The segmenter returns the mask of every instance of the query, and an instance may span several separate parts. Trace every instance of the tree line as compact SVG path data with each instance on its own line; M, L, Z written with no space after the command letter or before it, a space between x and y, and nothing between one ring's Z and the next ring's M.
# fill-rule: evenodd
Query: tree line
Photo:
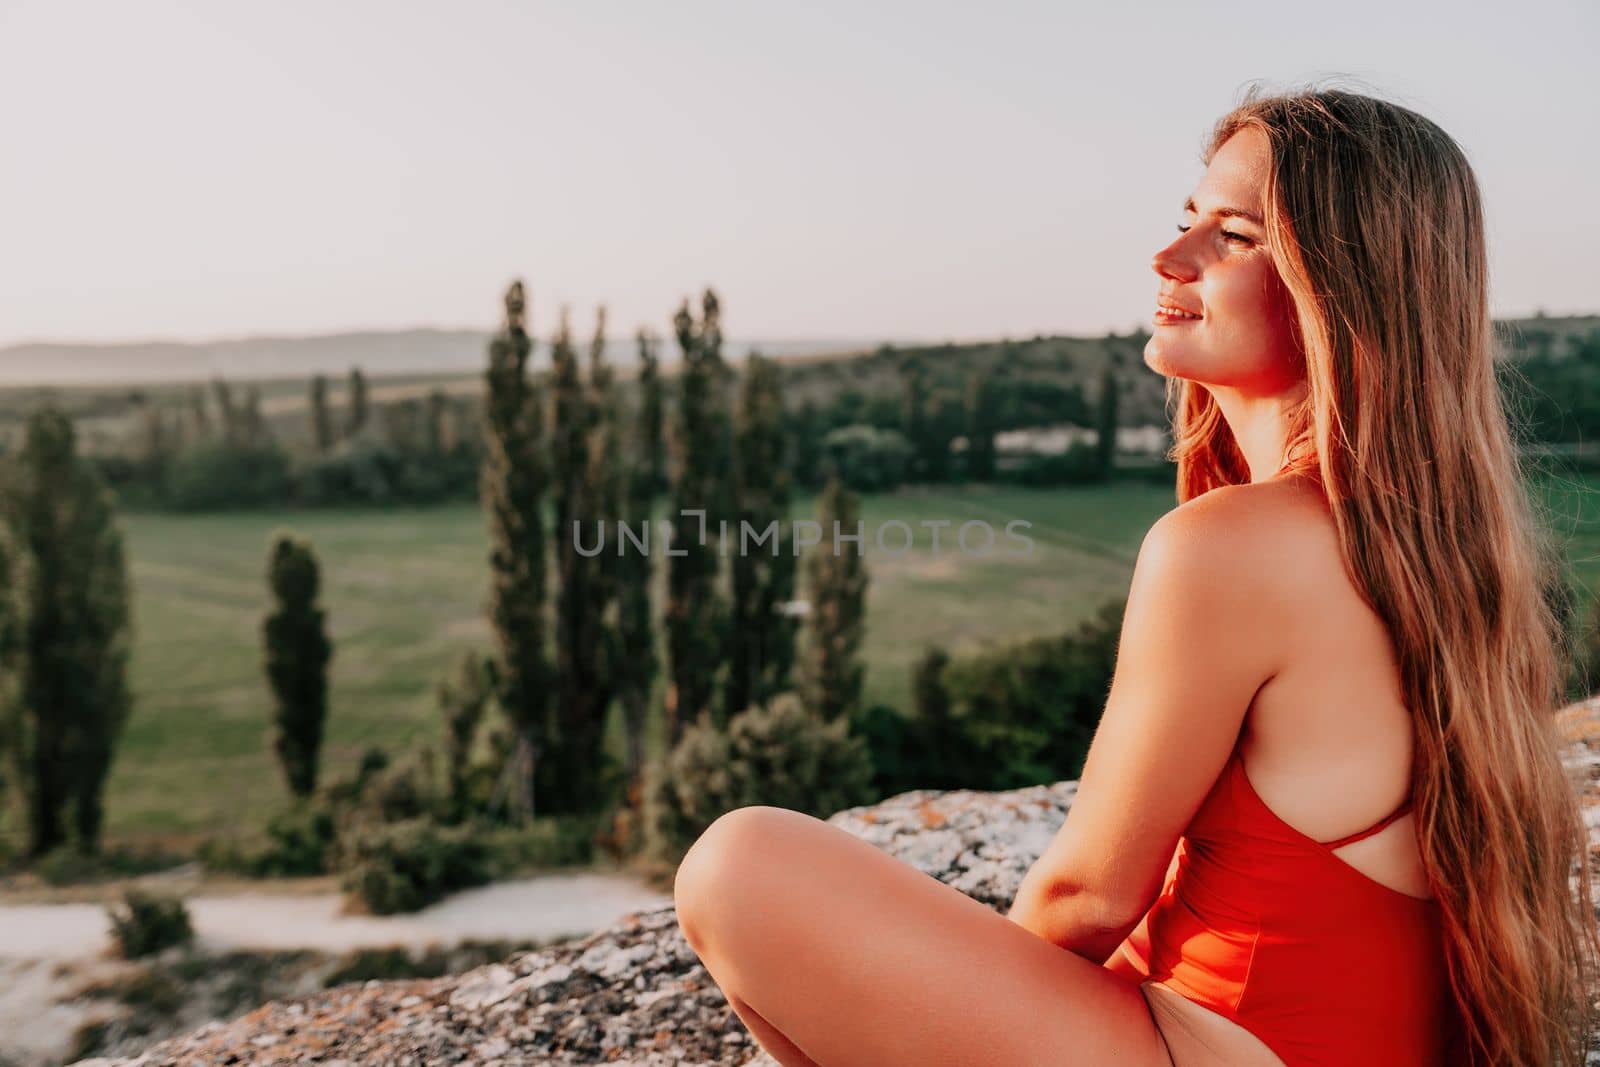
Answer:
M467 652L438 688L444 769L439 795L368 760L347 792L378 782L380 809L404 820L428 811L455 825L477 818L589 815L619 803L634 819L689 833L727 805L775 795L808 804L862 802L863 790L1034 782L1075 773L1114 659L1116 616L1109 608L1081 631L959 661L931 648L917 666L915 715L861 704L867 570L853 551L795 553L788 521L794 488L820 476L819 525L853 530L861 515L847 466L832 461L839 434L893 417L918 478L956 477L949 398L932 404L926 370L908 357L896 406L873 413L844 391L831 418L852 420L809 435L797 431L818 408L786 408L784 366L752 353L739 374L722 358L721 304L710 289L672 319L681 364L670 382L661 372L655 335L638 331L639 376L626 394L604 359L606 320L601 308L584 362L563 308L543 368L533 367L527 295L519 283L504 294L502 324L489 345L481 416L432 400L378 420L420 455L469 456L489 535L486 605L494 646ZM29 857L70 844L92 853L102 832L104 784L132 704L126 674L131 635L130 588L113 495L96 464L79 454L72 420L49 406L28 417L21 446L0 468L0 793L22 817ZM314 546L286 531L272 538L265 571L270 603L262 623L263 671L273 698L272 744L292 797L315 798L332 660ZM1019 402L994 371L976 371L963 391L961 477L993 476L992 436ZM374 418L360 370L353 372L342 413L329 406L327 381L313 379L312 440L329 455L368 434ZM211 433L222 448L262 451L269 440L255 389L238 397L214 383L210 404L195 405L193 426L219 414ZM1092 412L1078 393L1047 393L1038 403L1067 405L1102 428L1091 465L1107 469L1119 410L1115 371L1108 366ZM649 551L580 551L599 529L655 531ZM388 832L348 851L389 865L406 837ZM724 557L719 532L773 531L773 541ZM613 705L621 711L626 753L619 764L605 752L604 730ZM1595 676L1600 632L1590 619L1575 678ZM666 558L665 601L653 602L655 560ZM1579 376L1593 356L1582 346L1561 373ZM648 768L646 739L655 723L662 757ZM800 753L804 774L773 775ZM326 811L310 837L328 838ZM708 776L720 760L740 770Z
M424 395L376 403L363 370L353 367L337 396L332 379L319 373L307 384L306 427L289 439L263 414L260 388L219 380L189 387L178 404L134 394L129 430L120 449L92 457L125 506L182 511L366 505L409 505L472 501L476 496L489 397L457 396L435 386ZM1114 441L1119 368L1108 362L1092 398L1080 387L1034 378L995 361L974 362L954 384L933 370L929 354L914 350L895 355L900 391L869 395L846 383L822 400L779 401L777 416L792 443L790 475L796 487L819 492L831 472L856 491L883 491L903 484L1004 480L1039 485L1099 481L1110 476L1112 457L1097 445L1081 444L1065 456L1032 456L999 463L994 437L1008 429L1067 424L1093 428L1103 441ZM619 394L637 394L647 386L637 378L624 388L613 382Z
M605 319L601 309L584 368L564 309L552 342L550 367L534 371L524 291L519 283L505 293L503 325L489 346L478 476L489 536L486 608L495 638L491 656L470 655L440 688L453 805L471 806L465 785L486 707L499 708L507 730L492 744L500 806L520 816L594 811L621 788L640 789L652 687L663 676L668 745L702 712L720 721L799 684L816 706L841 715L859 701L860 669L849 666L859 646L864 575L860 559L846 556L813 573L814 631L809 661L796 652L795 557L788 539L726 564L694 519L653 515L663 498L678 511L697 511L713 531L727 518L761 528L788 521L790 446L781 415L782 375L778 364L752 353L737 399L731 369L721 358L720 309L708 289L697 322L685 302L673 323L684 361L670 398L649 331L639 332L641 369L635 403L623 405L604 359ZM9 687L0 721L5 793L22 797L29 856L38 857L71 840L87 853L99 846L104 781L131 703L125 674L131 633L127 572L112 491L77 448L71 419L49 407L30 417L20 453L7 459L0 561L0 681ZM271 744L293 797L315 795L333 650L319 596L322 569L311 543L284 531L271 540L265 575L271 604L262 621L263 671L272 695ZM222 440L231 447L260 447L259 396L252 390L241 402L218 390ZM580 532L620 523L671 534L645 552L579 552ZM602 751L604 724L614 702L621 705L627 734L625 766L612 767ZM853 496L834 480L823 495L821 519L852 521ZM652 569L666 558L667 601L652 603ZM337 441L331 412L312 406L323 445ZM359 402L343 422L344 434L361 432ZM790 683L797 660L804 678Z

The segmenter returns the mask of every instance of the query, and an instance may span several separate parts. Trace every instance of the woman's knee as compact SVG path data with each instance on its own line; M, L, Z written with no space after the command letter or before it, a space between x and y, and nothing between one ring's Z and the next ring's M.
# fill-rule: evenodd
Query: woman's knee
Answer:
M765 832L762 828L773 809L762 806L747 806L722 814L696 839L679 863L674 876L673 894L678 923L690 945L699 953L703 948L705 935L719 908L726 907L738 896L736 887L745 879L753 843Z

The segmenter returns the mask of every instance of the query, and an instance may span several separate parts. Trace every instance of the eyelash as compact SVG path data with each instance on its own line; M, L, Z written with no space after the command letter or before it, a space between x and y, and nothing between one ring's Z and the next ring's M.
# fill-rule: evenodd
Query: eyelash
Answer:
M1236 240L1248 243L1252 243L1250 238L1244 235L1222 230L1221 232L1225 239ZM1186 233L1191 228L1182 224L1178 224L1177 229L1179 233Z

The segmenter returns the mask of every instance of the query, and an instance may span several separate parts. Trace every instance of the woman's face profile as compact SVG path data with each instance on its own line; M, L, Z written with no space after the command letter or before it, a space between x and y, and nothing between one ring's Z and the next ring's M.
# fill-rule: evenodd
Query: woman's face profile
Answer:
M1263 219L1269 156L1266 134L1248 126L1231 136L1217 151L1186 206L1180 222L1183 232L1153 257L1152 265L1160 280L1156 303L1199 314L1199 318L1171 317L1159 307L1153 311L1153 333L1144 350L1145 363L1160 374L1238 390L1254 395L1278 395L1303 377L1303 361L1292 327L1292 305L1267 248Z

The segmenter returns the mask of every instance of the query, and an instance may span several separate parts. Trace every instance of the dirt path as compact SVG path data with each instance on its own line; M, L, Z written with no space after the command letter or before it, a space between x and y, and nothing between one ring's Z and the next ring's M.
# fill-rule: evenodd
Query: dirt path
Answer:
M383 917L340 915L340 895L289 896L260 893L189 897L187 903L197 938L206 948L312 948L335 952L365 946L452 944L469 939L547 939L591 932L631 911L670 900L624 875L578 873L545 875L462 891L422 911L407 915ZM0 959L79 959L100 954L110 945L106 909L97 903L0 905Z
M453 945L469 940L548 940L593 932L634 911L670 901L670 897L646 888L636 877L606 873L552 874L503 882L458 893L422 911L408 915L385 917L341 915L342 898L336 893L243 892L186 897L191 919L201 949L313 949L334 953L362 947ZM0 905L0 1063L32 1066L59 1062L76 1028L115 1013L105 1002L72 997L88 981L124 973L132 965L106 956L110 943L105 905L81 903Z

